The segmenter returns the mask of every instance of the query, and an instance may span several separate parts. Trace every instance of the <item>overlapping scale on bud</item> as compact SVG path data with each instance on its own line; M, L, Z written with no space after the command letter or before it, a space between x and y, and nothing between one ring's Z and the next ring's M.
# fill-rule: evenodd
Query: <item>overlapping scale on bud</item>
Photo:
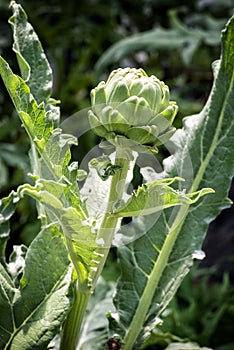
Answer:
M95 133L115 145L121 145L136 144L145 145L151 148L157 149L157 146L164 143L171 137L175 130L172 124L178 109L176 103L170 100L169 90L168 86L154 76L148 76L143 69L127 68L119 69L113 71L106 82L102 81L91 92L91 98L92 110L89 111L89 120L92 128Z

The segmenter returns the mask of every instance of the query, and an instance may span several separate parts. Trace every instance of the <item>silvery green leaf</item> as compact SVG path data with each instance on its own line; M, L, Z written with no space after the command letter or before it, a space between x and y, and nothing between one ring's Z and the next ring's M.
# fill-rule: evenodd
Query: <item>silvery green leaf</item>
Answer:
M52 70L47 59L39 39L32 26L27 20L27 15L21 6L14 1L11 1L11 6L13 13L9 21L12 26L14 39L13 49L16 53L22 76L23 79L27 82L32 94L34 95L38 103L45 101L50 97L52 89L52 84L53 80L52 75Z
M5 350L10 349L14 350L19 349L25 350L38 349L45 349L48 344L58 331L68 312L72 303L71 277L72 269L62 237L56 225L51 225L44 228L35 239L28 249L22 276L19 287L16 286L1 264L0 265L0 301L1 315L5 316L0 318L0 349Z
M234 61L233 57L234 47L234 17L231 18L222 34L222 51L221 60L214 65L214 83L208 100L201 113L186 118L182 129L175 134L176 145L173 155L164 162L164 172L160 175L165 178L179 176L185 179L184 186L188 192L195 192L203 188L212 187L215 192L202 198L196 203L190 206L184 205L172 210L168 208L154 221L151 215L152 225L147 227L147 216L143 217L141 225L147 229L139 238L130 243L119 248L119 258L122 274L117 287L117 293L114 300L118 315L118 326L112 327L112 331L117 330L127 348L138 349L148 337L157 324L157 319L171 300L182 280L189 270L194 258L198 255L209 224L223 209L229 206L231 202L227 198L229 188L234 172L234 159L233 155L234 143ZM146 172L147 180L152 180L150 172ZM134 227L135 218L132 218L132 227ZM138 228L136 224L135 229L137 234ZM137 326L139 331L135 332Z

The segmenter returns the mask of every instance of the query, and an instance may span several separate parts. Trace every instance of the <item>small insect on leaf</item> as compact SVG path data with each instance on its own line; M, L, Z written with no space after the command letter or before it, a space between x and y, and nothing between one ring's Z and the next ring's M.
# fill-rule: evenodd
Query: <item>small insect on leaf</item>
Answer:
M113 176L116 172L116 171L120 169L120 166L112 164L110 159L108 156L104 155L99 157L98 157L91 160L89 164L90 167L96 169L97 173L99 176L103 181L107 180L109 176Z

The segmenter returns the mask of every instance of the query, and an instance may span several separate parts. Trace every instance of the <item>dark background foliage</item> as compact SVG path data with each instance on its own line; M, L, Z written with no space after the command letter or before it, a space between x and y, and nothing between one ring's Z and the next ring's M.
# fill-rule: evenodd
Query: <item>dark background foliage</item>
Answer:
M165 35L178 32L178 25L194 33L215 33L219 39L220 31L233 13L233 4L231 0L193 0L189 1L161 0L115 0L111 1L97 0L71 0L67 1L57 0L40 0L36 1L22 0L19 3L23 6L43 45L53 70L54 78L53 96L61 101L61 116L63 120L80 110L89 106L89 92L99 80L104 79L112 69L125 66L142 67L149 74L154 74L167 83L171 90L172 98L178 102L180 110L176 123L180 128L184 116L199 112L207 99L213 80L211 65L220 56L220 40L209 42L202 39L192 53L187 44L170 46L165 49L156 50L149 47L131 52L116 62L111 62L97 71L97 64L100 58L113 44L138 33L158 28L164 29ZM0 198L6 195L20 184L30 180L27 175L30 170L28 158L29 143L2 82L0 82ZM212 267L205 285L208 289L214 282L214 290L227 284L225 273L229 275L231 281L234 281L233 259L234 255L234 234L233 207L224 211L210 226L204 246L207 256L199 267ZM201 307L203 295L204 282L199 284L200 278L190 276L190 283L186 282L172 304L178 322L164 322L169 330L180 336L189 338L214 347L230 342L226 319L233 321L234 310L226 307L213 328L211 334L204 339L200 336L202 325L201 320L194 318L194 326L181 328L184 311L191 306L191 300L183 302L192 290L195 279L198 290L194 298L197 308ZM11 223L11 239L8 245L9 254L13 244L29 244L38 232L39 228L34 202L27 198L21 201ZM10 26L7 22L11 14L8 0L0 0L0 54L5 58L16 73L19 71L12 47L12 34ZM94 135L87 133L79 141L79 154L74 153L74 157L80 160L97 141ZM233 290L229 283L227 288L221 288L221 299L211 296L206 305L212 305L213 298L224 306L224 298L228 306L233 300ZM219 305L204 307L204 312L214 317ZM112 273L115 260L110 257L111 270L106 267L105 274L108 278ZM234 199L233 186L229 196ZM196 34L191 34L192 41ZM212 295L216 295L211 288Z

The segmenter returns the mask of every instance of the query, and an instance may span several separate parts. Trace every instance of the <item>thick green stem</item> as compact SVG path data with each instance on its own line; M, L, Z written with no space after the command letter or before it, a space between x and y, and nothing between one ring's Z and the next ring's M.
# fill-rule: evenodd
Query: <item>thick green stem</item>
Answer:
M74 289L74 302L73 306L68 315L64 325L62 333L62 337L60 345L60 350L75 350L77 346L78 339L82 323L88 302L91 295L91 291L86 288L79 287L77 282Z
M103 242L103 246L100 246L96 249L97 253L101 254L102 258L100 262L96 273L93 282L94 287L101 273L110 249L111 245L116 229L119 219L115 217L111 214L113 205L116 201L121 200L124 192L125 191L126 179L129 168L130 160L132 153L128 150L119 147L116 149L115 164L121 168L116 172L112 178L106 212L104 216L97 235L97 241Z
M117 165L121 168L113 175L111 183L107 207L106 213L105 213L99 230L97 236L97 242L104 242L103 246L100 245L96 250L96 252L100 257L100 262L92 282L92 288L87 285L86 281L83 281L82 285L76 284L74 292L74 304L64 324L61 342L60 346L60 350L75 350L77 345L82 322L90 296L101 273L106 260L117 225L119 219L111 215L113 203L122 198L125 189L126 177L129 169L130 157L129 152L121 148L116 149L115 165ZM68 249L72 254L72 246Z

